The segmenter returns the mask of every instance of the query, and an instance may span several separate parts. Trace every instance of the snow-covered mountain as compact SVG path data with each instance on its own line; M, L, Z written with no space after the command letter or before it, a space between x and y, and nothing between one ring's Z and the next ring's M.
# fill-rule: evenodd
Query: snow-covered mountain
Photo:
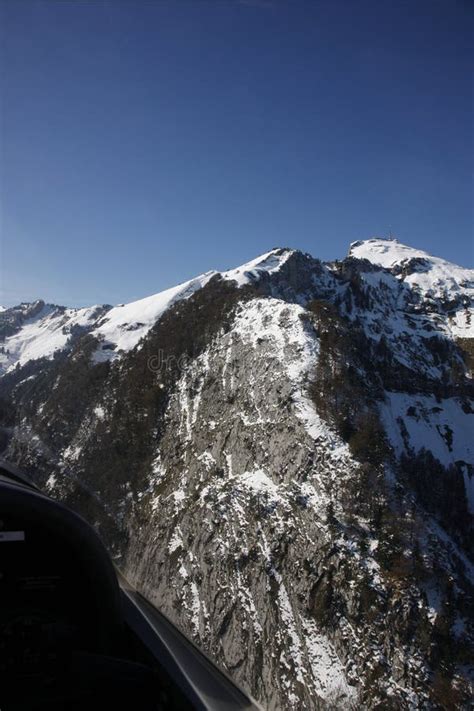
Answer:
M433 257L427 253L404 245L395 240L370 239L366 241L356 242L351 245L349 254L358 259L366 259L373 264L385 268L402 283L408 286L410 291L418 294L425 309L430 305L435 310L441 308L441 312L447 315L446 326L454 337L474 338L474 320L472 320L472 307L474 296L474 270L463 268L439 258Z
M347 259L327 264L297 250L277 249L228 272L209 272L176 287L128 305L70 309L35 302L0 312L0 442L5 455L31 471L40 484L97 523L130 579L269 709L455 709L467 708L472 690L473 631L472 627L474 475L473 339L474 273L392 240L376 239L352 243Z
M121 304L114 307L106 305L77 309L45 304L41 301L1 310L6 312L0 320L0 337L2 341L2 350L0 354L0 375L30 361L45 357L49 359L59 352L69 348L79 332L87 332L97 338L99 344L94 356L94 361L112 360L121 354L132 350L155 324L166 310L181 300L189 298L216 276L233 281L242 286L256 280L263 272L271 274L277 271L291 253L291 249L278 254L280 250L274 250L236 269L225 272L210 271L186 282L146 298L127 304Z

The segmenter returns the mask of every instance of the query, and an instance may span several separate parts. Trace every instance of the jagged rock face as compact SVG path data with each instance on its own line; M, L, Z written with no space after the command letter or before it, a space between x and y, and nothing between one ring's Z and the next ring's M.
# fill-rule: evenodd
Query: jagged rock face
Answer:
M468 702L472 652L472 497L472 385L468 354L471 341L472 274L399 245L380 241L356 243L345 261L327 265L299 252L279 249L232 272L209 273L165 293L128 307L104 308L40 360L18 360L0 380L0 408L7 455L31 470L48 492L67 501L97 523L129 579L269 709L365 708L370 709L463 708ZM44 322L35 314L30 317L36 331Z
M354 467L346 446L323 425L303 395L305 370L300 365L317 357L317 342L312 331L303 321L304 309L281 301L258 298L238 309L231 332L220 337L182 373L166 413L166 430L156 454L152 486L145 521L129 547L126 563L127 574L146 591L149 597L196 636L240 680L271 708L278 707L283 699L311 707L311 700L340 687L341 694L351 695L344 669L328 639L318 630L308 607L308 574L304 569L305 559L323 562L331 543L325 523L325 513L330 489ZM315 454L315 439L323 445ZM143 555L145 539L150 542Z

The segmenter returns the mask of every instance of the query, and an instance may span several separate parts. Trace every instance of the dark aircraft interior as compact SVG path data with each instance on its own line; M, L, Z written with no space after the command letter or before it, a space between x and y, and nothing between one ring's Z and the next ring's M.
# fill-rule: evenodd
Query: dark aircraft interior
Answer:
M47 711L86 709L133 709L139 711L170 709L213 709L217 710L258 709L258 705L225 674L164 616L131 587L116 569L95 530L78 515L40 492L23 473L5 462L0 462L0 711Z

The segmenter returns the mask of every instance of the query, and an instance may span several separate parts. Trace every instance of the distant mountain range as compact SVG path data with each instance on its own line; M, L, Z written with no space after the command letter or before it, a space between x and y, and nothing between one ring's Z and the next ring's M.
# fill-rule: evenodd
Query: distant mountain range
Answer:
M297 250L278 248L230 272L208 272L176 287L130 304L73 309L35 301L0 311L0 446L3 456L24 467L49 494L61 498L96 524L128 578L269 709L468 709L474 675L473 585L474 443L474 273L393 240L373 239L353 243L345 260L325 263Z

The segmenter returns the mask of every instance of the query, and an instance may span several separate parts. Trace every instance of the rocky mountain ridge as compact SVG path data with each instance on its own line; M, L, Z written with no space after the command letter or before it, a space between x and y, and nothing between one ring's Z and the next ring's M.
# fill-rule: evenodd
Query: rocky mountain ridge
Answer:
M168 291L129 305L75 310L38 304L0 313L1 345L0 422L5 456L29 469L48 492L67 501L97 524L129 578L268 708L365 708L392 709L468 708L472 681L472 642L473 387L472 382L474 273L392 241L378 239L354 243L346 260L326 264L297 250L276 249L234 271L208 273Z

